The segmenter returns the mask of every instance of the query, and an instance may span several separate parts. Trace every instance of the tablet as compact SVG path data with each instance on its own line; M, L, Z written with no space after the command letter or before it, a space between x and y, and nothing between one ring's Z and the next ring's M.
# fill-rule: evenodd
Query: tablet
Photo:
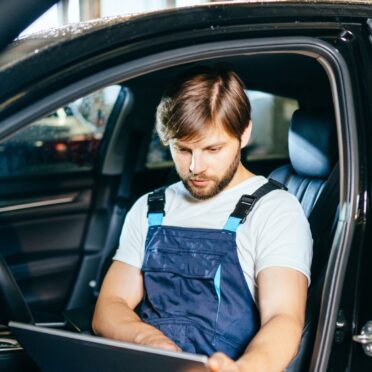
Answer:
M80 371L100 371L109 372L113 371L132 372L148 372L152 371L171 372L209 372L206 356L182 352L175 352L129 343L107 339L95 336L79 334L67 331L36 326L12 321L8 324L14 336L42 371Z

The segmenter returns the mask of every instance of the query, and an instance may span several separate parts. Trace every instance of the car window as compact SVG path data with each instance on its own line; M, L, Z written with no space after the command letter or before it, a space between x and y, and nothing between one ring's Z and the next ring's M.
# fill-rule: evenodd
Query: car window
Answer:
M293 113L299 106L297 101L290 98L282 97L263 92L250 90L246 92L251 102L253 129L252 136L246 152L249 160L282 159L288 158L288 132L290 120ZM146 168L157 168L168 167L173 165L172 159L168 147L162 145L159 138L154 130L147 157Z
M253 127L252 136L248 145L247 154L249 160L280 159L284 159L288 158L288 131L290 122L293 112L299 108L298 101L293 99L274 95L258 91L248 91L247 93L251 102L252 110L252 117Z
M0 177L43 175L53 173L61 173L92 170L97 158L99 146L110 114L120 91L120 86L115 85L102 89L59 108L54 112L33 122L6 139L0 142Z

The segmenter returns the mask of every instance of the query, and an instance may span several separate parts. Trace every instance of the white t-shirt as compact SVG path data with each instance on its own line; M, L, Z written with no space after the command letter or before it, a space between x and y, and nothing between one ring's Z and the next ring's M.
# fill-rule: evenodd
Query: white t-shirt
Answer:
M256 279L259 272L264 268L276 266L296 269L305 275L310 283L310 269L312 258L312 239L309 224L297 199L291 193L281 190L276 190L267 194L257 202L244 223L237 228L236 239L239 260L250 291L255 301L257 300L256 285ZM233 187L223 191L211 199L201 200L192 197L180 181L166 188L165 214L162 225L186 227L222 229L240 198L244 194L252 194L268 180L262 176L255 176ZM119 247L113 259L141 268L144 259L145 241L148 229L147 216L147 194L138 199L127 215L121 235Z

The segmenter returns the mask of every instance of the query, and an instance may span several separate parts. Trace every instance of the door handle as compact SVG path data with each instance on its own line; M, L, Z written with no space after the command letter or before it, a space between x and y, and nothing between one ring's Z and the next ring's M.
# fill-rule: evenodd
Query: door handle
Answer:
M359 335L354 335L353 338L354 341L359 343L362 344L363 349L366 355L372 357L372 321L369 321L362 327L361 332Z
M54 196L38 198L27 199L23 200L18 200L15 204L14 202L6 203L0 203L0 213L9 212L13 212L22 210L35 208L49 206L53 206L61 204L71 203L75 201L79 195L76 191L76 193L72 193Z

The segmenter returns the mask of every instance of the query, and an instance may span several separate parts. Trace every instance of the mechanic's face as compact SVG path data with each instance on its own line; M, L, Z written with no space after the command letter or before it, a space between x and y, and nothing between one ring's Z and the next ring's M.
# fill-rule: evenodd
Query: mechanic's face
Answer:
M232 187L240 182L247 177L247 171L240 162L240 151L248 142L251 130L250 124L240 140L231 136L221 127L210 129L202 136L192 140L184 141L176 139L170 141L170 147L172 156L175 163L177 172L188 191L197 199L207 199L213 197L223 190Z

